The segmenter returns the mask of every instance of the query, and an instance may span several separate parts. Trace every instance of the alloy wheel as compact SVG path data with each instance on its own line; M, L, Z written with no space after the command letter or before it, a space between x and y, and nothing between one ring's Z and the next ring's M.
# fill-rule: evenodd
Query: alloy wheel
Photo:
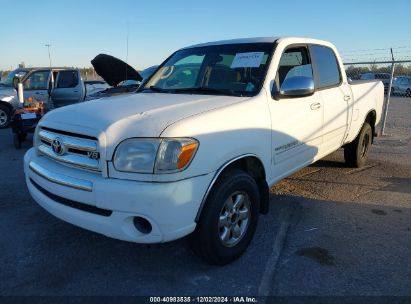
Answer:
M231 194L227 199L224 204L220 213L219 222L218 220L219 236L221 241L224 246L228 247L232 247L239 243L246 233L248 228L251 216L251 208L250 210L251 203L249 198L247 194L243 191L238 191Z

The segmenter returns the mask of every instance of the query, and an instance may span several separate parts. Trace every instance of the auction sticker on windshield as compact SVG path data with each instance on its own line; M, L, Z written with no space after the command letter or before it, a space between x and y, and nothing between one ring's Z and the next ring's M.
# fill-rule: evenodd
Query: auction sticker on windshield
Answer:
M231 65L231 68L238 68L255 67L259 67L263 58L264 54L264 52L247 52L245 53L236 53L235 57Z

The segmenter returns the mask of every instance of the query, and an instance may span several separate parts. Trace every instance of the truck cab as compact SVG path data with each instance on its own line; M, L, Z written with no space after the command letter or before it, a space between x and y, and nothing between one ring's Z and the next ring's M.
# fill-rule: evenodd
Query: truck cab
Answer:
M41 101L50 107L58 107L79 102L84 100L85 93L84 84L81 77L79 69L55 68L51 69L47 68L39 68L34 70L22 79L25 101Z
M54 108L83 101L85 96L85 87L78 69L64 68L23 68L12 71L0 84L0 128L4 128L9 125L13 111L16 109L32 102L44 102L47 108ZM24 103L20 103L17 91L17 83L22 82L23 88Z

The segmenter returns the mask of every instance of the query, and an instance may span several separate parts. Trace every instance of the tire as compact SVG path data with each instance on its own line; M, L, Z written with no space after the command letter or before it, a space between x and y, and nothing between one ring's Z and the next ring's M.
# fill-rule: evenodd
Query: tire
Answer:
M9 108L5 105L4 104L0 104L0 129L6 128L9 126L11 117L11 112Z
M353 167L361 168L366 164L368 157L370 147L371 147L373 135L372 133L372 129L369 123L365 122L359 134L355 140L344 148L344 155L345 161L348 166Z
M254 234L258 222L260 199L258 187L254 179L248 174L240 170L236 169L227 171L218 179L206 201L195 230L188 238L191 249L200 257L211 264L218 265L225 265L237 259L247 248Z
M406 92L405 96L407 97L411 97L411 90L409 89L407 89Z

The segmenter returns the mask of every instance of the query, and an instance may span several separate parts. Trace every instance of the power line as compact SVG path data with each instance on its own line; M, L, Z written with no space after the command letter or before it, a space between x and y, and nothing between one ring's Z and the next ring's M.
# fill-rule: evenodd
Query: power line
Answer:
M376 48L374 49L368 49L346 50L339 52L342 53L354 53L370 51L390 51L391 48ZM411 46L399 46L397 47L393 47L392 49L394 50L398 49L411 48Z

